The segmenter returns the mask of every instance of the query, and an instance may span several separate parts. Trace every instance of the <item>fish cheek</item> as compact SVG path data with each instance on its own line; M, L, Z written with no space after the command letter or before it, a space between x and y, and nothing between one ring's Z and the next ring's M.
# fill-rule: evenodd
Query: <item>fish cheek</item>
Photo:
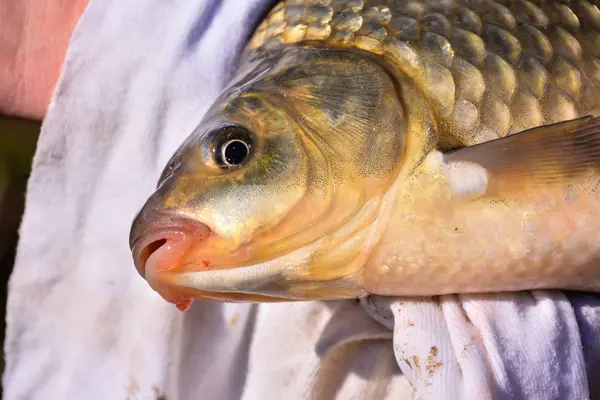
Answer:
M228 175L208 193L204 194L204 203L210 211L216 233L232 240L240 245L249 241L261 230L266 230L278 224L306 193L307 187L307 159L300 142L294 134L282 134L276 136L265 138L260 150L256 152L252 160L240 170Z

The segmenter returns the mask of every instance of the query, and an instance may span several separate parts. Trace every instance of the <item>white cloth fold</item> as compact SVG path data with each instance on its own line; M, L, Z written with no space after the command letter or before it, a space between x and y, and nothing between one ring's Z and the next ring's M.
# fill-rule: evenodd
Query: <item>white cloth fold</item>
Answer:
M182 315L156 295L135 272L128 247L128 230L134 214L154 188L158 174L174 150L193 129L229 78L247 36L273 1L262 0L242 1L143 1L91 0L73 35L58 86L44 122L29 184L15 269L10 282L7 314L6 365L3 381L5 399L149 399L164 395L170 399L289 399L410 398L413 391L424 398L475 398L586 399L587 381L585 370L599 369L600 330L599 299L590 295L566 295L556 292L478 296L444 296L441 301L371 298L363 308L357 301L313 302L286 304L223 304L197 301L187 313Z
M394 329L394 350L398 364L415 389L415 396L431 399L459 398L464 399L582 399L595 398L600 394L598 381L593 377L600 376L600 366L598 362L598 347L600 328L600 302L596 296L574 293L567 295L558 291L532 291L528 292L478 295L448 295L425 299L369 297L363 301L363 308L383 325Z

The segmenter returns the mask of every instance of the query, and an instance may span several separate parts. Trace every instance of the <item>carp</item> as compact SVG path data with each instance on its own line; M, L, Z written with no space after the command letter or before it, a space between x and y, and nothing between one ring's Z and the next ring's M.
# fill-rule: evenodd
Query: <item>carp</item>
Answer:
M241 56L237 72L192 133L177 150L162 173L157 188L134 219L129 241L137 270L155 291L184 311L194 299L261 302L345 299L369 295L412 296L547 289L600 291L600 203L598 196L600 155L600 9L591 1L501 0L289 0L278 3L256 29Z

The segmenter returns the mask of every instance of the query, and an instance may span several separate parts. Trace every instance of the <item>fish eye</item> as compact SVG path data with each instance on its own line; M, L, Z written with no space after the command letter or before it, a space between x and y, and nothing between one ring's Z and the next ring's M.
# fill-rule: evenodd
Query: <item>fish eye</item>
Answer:
M222 158L225 162L227 164L232 166L241 164L245 160L249 153L249 145L243 141L235 139L224 144L221 150L222 152Z
M228 127L221 130L216 137L213 146L213 152L215 160L218 166L222 168L231 168L240 166L250 157L252 148L252 135L247 129L240 127Z

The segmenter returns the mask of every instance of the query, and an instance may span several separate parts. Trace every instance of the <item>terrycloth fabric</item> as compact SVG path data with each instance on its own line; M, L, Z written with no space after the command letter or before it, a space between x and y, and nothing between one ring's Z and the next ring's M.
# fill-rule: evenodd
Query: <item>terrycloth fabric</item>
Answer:
M394 330L394 350L397 362L415 389L415 398L438 399L594 399L600 397L600 359L600 301L597 296L578 294L566 295L557 291L533 291L526 293L510 293L483 295L448 295L424 300L369 297L363 303L365 310L383 325Z
M152 398L185 399L411 399L414 385L416 398L449 399L511 398L516 399L588 399L586 369L598 376L600 337L600 306L598 297L579 295L570 300L558 292L480 296L443 296L440 301L370 298L363 302L347 301L249 305L197 302L183 315L159 298L135 272L128 246L128 231L133 216L154 187L158 174L176 147L192 131L230 76L247 35L273 1L266 0L142 1L92 0L74 33L58 86L44 123L29 184L16 265L9 287L4 392L5 399L147 399Z

